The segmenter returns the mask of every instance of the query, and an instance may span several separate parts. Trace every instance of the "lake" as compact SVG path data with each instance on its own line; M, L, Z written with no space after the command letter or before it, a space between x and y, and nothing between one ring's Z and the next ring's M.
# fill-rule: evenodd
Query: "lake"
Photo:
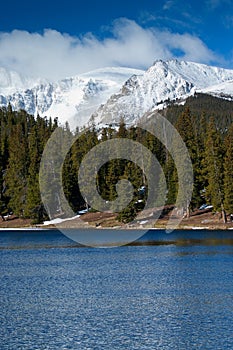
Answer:
M169 235L159 230L150 231L134 244L109 249L81 247L58 231L54 230L14 231L0 231L0 350L7 350L60 350L64 349L85 350L121 349L138 350L175 349L179 350L202 349L233 349L233 231L176 231Z

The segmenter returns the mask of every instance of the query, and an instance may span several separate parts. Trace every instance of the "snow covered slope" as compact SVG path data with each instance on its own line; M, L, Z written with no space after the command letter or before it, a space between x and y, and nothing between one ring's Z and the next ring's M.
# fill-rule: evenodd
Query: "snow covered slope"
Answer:
M210 94L214 96L222 98L233 101L233 80L229 80L231 81L226 81L222 83L215 85L212 86L205 89L202 89L201 92L204 93Z
M16 73L0 68L0 105L7 106L9 102L15 110L24 109L30 114L51 117L57 117L61 123L68 121L72 128L85 125L93 114L97 123L112 123L119 120L122 115L128 123L133 123L145 113L155 109L161 109L170 101L180 102L196 92L202 92L229 99L233 99L233 70L224 69L191 62L172 60L166 61L158 60L146 72L134 69L118 67L101 69L62 80L54 83L38 81L22 77Z
M34 84L29 80L23 80L19 75L7 72L6 70L0 70L0 106L6 106L10 103L14 110L24 109L29 113L35 115L40 114L40 115L54 118L58 117L59 121L63 123L68 120L72 127L81 126L88 122L91 115L101 104L105 103L110 96L118 91L126 80L134 74L141 75L144 71L127 68L120 68L107 68L94 71L62 80L55 83L46 83Z
M22 77L21 75L14 71L10 71L4 68L0 67L0 95L6 96L14 93L18 91L23 91L29 88L31 88L39 84L44 83L45 83L45 80L39 79L33 79L26 77Z
M161 109L169 101L183 100L197 92L213 93L216 89L216 87L220 88L222 93L228 88L228 92L232 91L233 70L228 70L221 68L190 62L172 60L166 61L158 60L141 76L133 76L127 81L119 92L111 97L105 105L100 107L95 114L96 121L100 123L113 123L118 121L122 115L128 123L132 123L139 118L145 113L155 109Z

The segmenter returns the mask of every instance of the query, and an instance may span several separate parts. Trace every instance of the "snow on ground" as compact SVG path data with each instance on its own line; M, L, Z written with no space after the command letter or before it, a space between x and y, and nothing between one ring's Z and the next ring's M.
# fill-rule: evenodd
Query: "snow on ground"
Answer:
M205 93L209 93L216 96L220 97L222 96L226 96L226 98L228 94L231 100L233 99L233 80L231 80L219 84L208 87L204 89L200 90L200 92Z
M47 221L43 221L45 222L41 225L39 226L44 226L53 225L60 224L60 223L76 219L80 217L80 215L77 215L71 218L68 218L64 219L58 218L51 220Z

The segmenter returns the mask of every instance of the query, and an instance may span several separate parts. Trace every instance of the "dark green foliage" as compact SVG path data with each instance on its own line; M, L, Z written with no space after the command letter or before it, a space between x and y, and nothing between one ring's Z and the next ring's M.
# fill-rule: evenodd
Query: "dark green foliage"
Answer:
M45 118L37 116L36 120L33 116L27 114L25 111L13 112L10 106L9 107L0 109L0 215L2 216L12 211L18 216L31 218L36 222L41 222L47 216L45 212L41 201L39 187L39 172L40 160L46 143L56 125L57 121L53 123Z
M196 116L192 115L189 106L181 114L178 118L176 125L175 125L177 130L185 143L188 150L193 167L193 179L194 183L193 190L192 200L191 204L193 207L201 205L200 190L203 186L203 180L200 171L200 165L202 161L204 149L204 145L201 144L200 135L198 131L198 124Z
M161 113L176 126L186 144L189 151L193 166L194 178L194 186L191 207L194 208L207 201L214 206L215 210L219 210L224 211L231 212L233 196L232 191L232 180L233 176L232 165L232 150L231 146L232 134L230 131L233 120L233 102L204 94L195 94L194 96L187 99L185 105L171 105ZM169 189L168 198L168 203L174 202L176 181L175 176L172 176L172 163L168 156L168 161L165 162L164 168L167 179L169 178L168 185Z
M64 194L74 213L89 206L88 199L80 193L78 174L82 160L95 146L112 139L126 138L144 146L157 158L163 170L167 183L167 193L166 204L175 204L178 191L178 177L175 163L165 146L150 133L137 127L127 128L122 117L117 130L110 126L97 131L94 123L80 134L78 129L75 136L69 129L68 123L64 128L58 127L58 121L39 117L35 118L23 111L15 112L10 107L0 109L0 217L12 211L19 216L32 218L33 222L42 222L46 217L46 210L50 216L62 215L63 209L60 200L61 194L56 181L61 169L56 169L56 164L60 164L61 154L57 151L61 145L66 146L71 138L77 136L77 139L67 153L62 170L62 181ZM183 202L184 210L199 208L201 204L207 201L214 206L215 210L229 213L233 213L233 102L222 100L202 94L197 94L188 99L184 106L172 105L163 111L164 116L176 127L186 145L193 165L194 183L193 194L190 209ZM126 203L129 196L126 180L132 184L132 197L129 201L127 206L118 211L118 220L127 223L134 219L139 211L143 209L146 203L149 190L141 150L137 148L139 164L134 164L130 159L134 152L133 147L125 150L127 155L126 159L117 158L106 162L98 171L96 178L96 185L99 195L111 206L118 198L117 186L121 181L123 188L121 202ZM48 178L43 180L47 182L48 189L46 193L50 209L44 208L41 199L39 185L39 173L41 156L48 140L55 129L59 131L57 140L51 153L52 157L47 165L50 170ZM89 181L93 174L93 170L90 162L86 169L84 188L87 196L92 196L89 192ZM153 184L155 189L163 178L158 173L158 184ZM109 146L108 152L111 156L113 146ZM147 159L147 165L151 163L151 159Z
M9 143L9 161L8 166L6 172L6 178L7 190L6 192L10 199L9 201L9 205L16 215L24 216L24 212L26 204L27 179L28 173L29 160L28 153L28 147L26 133L27 131L24 124L17 124L12 128L12 132L11 137Z
M214 119L211 119L209 124L207 128L206 142L205 147L205 152L204 165L206 169L206 177L207 183L206 194L206 198L213 206L216 211L222 209L224 195L223 190L223 183L224 179L223 174L223 164L224 154L223 143L221 137L221 133L217 129L215 124Z
M204 133L203 127L203 120L201 124L200 122L202 118L207 125L212 117L213 118L218 129L225 133L226 131L233 121L233 107L232 109L233 102L228 100L220 99L211 95L203 94L196 93L195 95L187 99L185 105L177 105L171 104L167 109L162 112L171 123L175 125L179 116L185 111L188 107L192 114L196 116L196 127L200 133L200 134Z
M225 141L225 148L224 167L224 207L227 212L233 214L233 122L232 124L228 131Z

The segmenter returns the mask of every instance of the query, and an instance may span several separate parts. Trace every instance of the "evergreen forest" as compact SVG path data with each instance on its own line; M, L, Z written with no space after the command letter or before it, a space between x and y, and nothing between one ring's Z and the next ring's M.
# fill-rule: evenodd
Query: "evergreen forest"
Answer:
M62 181L64 194L73 211L77 212L89 206L87 199L82 197L79 186L78 171L83 158L94 146L115 138L125 138L139 142L155 155L161 166L167 183L166 205L175 204L178 188L177 169L171 156L164 145L150 133L138 127L126 125L122 115L118 125L109 125L100 129L93 123L79 134L80 130L70 131L69 125L60 126L57 119L35 117L28 114L24 110L14 111L10 107L0 109L0 216L3 220L7 214L12 213L18 217L29 218L35 223L40 223L49 217L63 216L63 209L60 200L60 194L53 185L51 179L47 195L54 204L52 213L45 207L41 199L39 183L39 177L40 163L44 148L52 133L56 130L60 130L61 139L65 142L66 138L74 137L77 139L67 153L62 170ZM202 94L197 94L187 99L184 105L171 105L161 112L177 129L186 145L193 165L194 184L192 198L188 211L194 210L205 203L212 205L215 212L221 212L223 216L233 213L233 102ZM99 193L106 202L111 203L117 199L117 185L119 181L125 179L130 181L133 189L133 196L129 204L118 213L118 220L126 223L130 221L144 208L148 193L148 182L142 168L128 159L112 159L104 164L99 170L96 179L96 185ZM86 183L89 176L87 170ZM124 194L127 198L127 189ZM51 173L53 165L51 162Z

